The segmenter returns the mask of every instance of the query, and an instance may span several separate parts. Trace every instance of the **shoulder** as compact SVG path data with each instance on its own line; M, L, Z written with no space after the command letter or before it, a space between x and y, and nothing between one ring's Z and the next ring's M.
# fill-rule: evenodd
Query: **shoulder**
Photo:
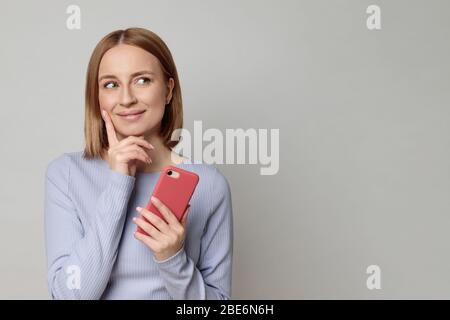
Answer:
M62 192L67 193L69 188L68 186L69 182L69 159L67 153L64 153L50 160L46 168L45 174L46 188L47 192L52 192L49 190L58 190Z
M66 152L59 155L55 157L50 160L47 166L46 171L47 174L51 174L65 169L67 170L71 163L77 161L82 158L82 151L78 151L76 152Z
M83 151L76 151L74 152L66 152L59 155L50 160L46 168L46 173L45 171L46 178L55 182L68 182L71 172L75 166L79 166L84 162L85 164L88 160L83 159Z
M69 164L69 158L67 153L64 153L60 155L51 159L48 164L46 168L46 177L49 178L56 178L64 175L68 168Z
M183 168L189 171L196 173L199 177L199 182L201 182L210 188L222 190L222 191L229 190L229 182L225 176L217 166L213 164L209 164L201 162L191 163L193 162L185 162Z
M202 198L210 204L208 206L211 213L216 212L218 207L225 206L231 206L231 190L229 181L217 166L213 164L199 163L194 163L183 166L183 168L194 173L198 174L199 178L198 192L202 194Z

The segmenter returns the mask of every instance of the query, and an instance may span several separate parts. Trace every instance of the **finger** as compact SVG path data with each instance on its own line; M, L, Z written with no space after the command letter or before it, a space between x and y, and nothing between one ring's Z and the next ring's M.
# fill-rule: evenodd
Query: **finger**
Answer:
M148 210L145 208L137 207L136 210L140 213L154 226L160 231L163 233L168 234L169 232L169 227L167 223L162 219L152 212Z
M181 221L182 224L184 228L186 228L187 222L187 217L190 207L190 205L188 205L187 209L186 209Z
M167 206L162 203L159 199L153 196L152 195L151 200L163 216L169 225L176 226L180 224L177 218L176 217Z
M122 150L118 152L127 153L135 153L136 155L136 151L138 153L146 159L147 160L143 162L152 163L152 160L150 156L140 147L136 145L131 145L125 148Z
M125 152L120 151L119 153L118 151L116 158L119 162L124 163L128 163L132 164L134 163L129 163L133 160L140 160L146 163L148 163L150 162L147 162L148 156L141 153L137 151L133 151Z
M146 245L153 251L157 251L159 248L159 243L155 240L151 238L151 237L141 233L142 232L135 232L134 235L135 238L140 241Z
M134 223L140 227L149 235L153 238L157 240L157 239L161 239L162 235L162 233L152 225L141 218L134 217L133 220Z
M116 134L113 124L109 115L106 111L107 110L102 109L101 114L102 112L102 118L104 119L107 133L108 141L110 147L115 146L119 142L117 137Z
M128 137L120 141L117 147L119 148L127 146L127 145L136 144L147 149L152 150L154 149L154 146L144 139L143 136L138 137L136 136L128 136Z

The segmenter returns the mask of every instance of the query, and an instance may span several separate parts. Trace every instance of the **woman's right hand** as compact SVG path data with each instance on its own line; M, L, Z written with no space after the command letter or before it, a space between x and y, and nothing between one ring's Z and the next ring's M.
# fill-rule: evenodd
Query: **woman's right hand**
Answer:
M110 169L128 175L135 176L136 170L136 160L142 161L147 164L153 162L147 152L145 152L143 148L154 149L154 147L141 136L140 137L134 136L129 136L120 141L118 139L113 124L109 115L105 110L101 110L102 117L105 122L109 146L108 153L108 160Z

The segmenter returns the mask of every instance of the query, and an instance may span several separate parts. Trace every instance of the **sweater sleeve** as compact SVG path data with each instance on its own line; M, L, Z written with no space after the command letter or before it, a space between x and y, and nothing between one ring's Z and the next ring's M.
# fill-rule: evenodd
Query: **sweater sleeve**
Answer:
M45 227L45 241L47 257L48 281L49 291L53 299L99 299L107 286L117 254L119 242L123 228L128 203L136 178L110 170L109 179L105 188L97 200L96 205L89 214L93 215L87 223L82 224L78 215L76 207L72 201L69 193L70 173L70 157L65 154L50 163L47 168L45 178L45 203L44 207Z
M214 166L213 183L211 190L212 202L211 214L206 224L204 232L201 239L201 245L199 262L196 266L193 261L186 253L184 247L171 257L162 261L158 261L154 259L159 267L160 274L164 280L166 288L173 299L180 300L194 299L199 300L209 299L216 300L223 300L231 298L232 255L233 249L233 225L232 202L230 188L228 183L224 176Z

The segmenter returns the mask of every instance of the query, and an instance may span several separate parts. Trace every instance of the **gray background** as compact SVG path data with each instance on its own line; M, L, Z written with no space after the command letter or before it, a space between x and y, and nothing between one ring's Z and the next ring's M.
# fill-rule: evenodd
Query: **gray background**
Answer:
M280 129L280 172L273 176L260 176L259 165L219 165L232 187L235 228L233 279L233 298L342 299L417 298L450 298L450 184L449 67L450 3L446 1L367 1L363 0L341 1L217 1L2 1L0 10L1 132L0 298L47 298L43 224L44 172L49 161L64 152L79 151L83 149L84 85L87 62L96 43L111 30L135 26L148 28L161 36L172 51L180 76L184 102L186 128L192 130L194 120L203 120L203 128L243 128ZM371 3L381 6L382 30L370 32L366 27L366 9ZM382 290L366 289L366 267L372 264L380 265L382 273ZM66 9L71 3L81 6L81 30L68 30Z

